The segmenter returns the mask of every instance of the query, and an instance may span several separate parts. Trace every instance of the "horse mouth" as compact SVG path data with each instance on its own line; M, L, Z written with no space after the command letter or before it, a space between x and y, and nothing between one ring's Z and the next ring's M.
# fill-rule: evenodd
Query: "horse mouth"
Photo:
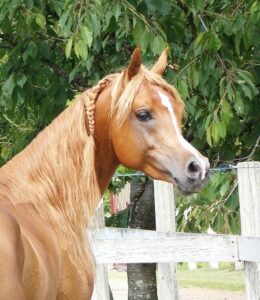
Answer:
M208 180L202 180L196 183L191 181L192 182L186 182L188 183L184 185L182 182L175 177L174 176L174 181L177 188L182 194L186 196L190 195L194 193L197 193L204 187Z

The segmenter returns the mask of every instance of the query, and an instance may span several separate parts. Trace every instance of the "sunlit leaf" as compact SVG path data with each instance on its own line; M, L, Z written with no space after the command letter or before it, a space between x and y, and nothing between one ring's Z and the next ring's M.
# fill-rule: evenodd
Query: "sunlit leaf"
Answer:
M39 27L43 28L41 29L45 28L46 24L46 22L45 18L42 14L38 13L39 14L36 14L35 20L37 25L39 25Z
M71 55L73 41L73 37L69 38L69 39L66 44L65 50L66 58L68 59Z
M180 94L183 99L186 99L188 95L188 86L185 80L180 80L178 83L178 90Z

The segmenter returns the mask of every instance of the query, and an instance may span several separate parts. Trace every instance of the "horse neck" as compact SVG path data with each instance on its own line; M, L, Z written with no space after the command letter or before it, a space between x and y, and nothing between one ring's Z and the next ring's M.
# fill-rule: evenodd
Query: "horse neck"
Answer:
M111 91L111 84L109 84L107 88L100 94L96 102L95 115L95 132L94 136L95 140L95 167L99 185L101 192L103 193L107 187L107 186L119 163L114 152L110 131L109 129L110 125Z

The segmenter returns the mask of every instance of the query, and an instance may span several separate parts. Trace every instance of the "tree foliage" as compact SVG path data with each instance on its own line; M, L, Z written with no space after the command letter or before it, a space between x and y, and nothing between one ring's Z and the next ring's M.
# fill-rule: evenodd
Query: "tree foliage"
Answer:
M254 0L243 1L223 0L177 0L169 1L147 0L97 0L93 1L55 0L51 1L35 0L2 0L0 6L0 164L2 164L23 148L31 139L59 113L76 94L85 88L92 85L105 75L117 71L127 64L134 45L140 45L144 56L144 63L150 65L165 46L170 48L170 60L166 75L167 80L178 89L186 105L187 113L184 126L184 133L188 140L210 158L212 166L224 161L235 162L244 158L260 159L260 155L256 143L260 130L260 108L259 101L260 67L259 63L260 49L260 3Z

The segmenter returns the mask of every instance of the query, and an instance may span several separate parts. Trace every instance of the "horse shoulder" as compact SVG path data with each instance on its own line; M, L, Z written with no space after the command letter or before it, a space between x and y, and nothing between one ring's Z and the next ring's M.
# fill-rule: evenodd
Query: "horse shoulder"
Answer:
M25 299L25 296L22 284L22 277L24 261L24 251L23 242L22 242L20 225L12 214L4 207L0 206L0 299Z
M61 251L55 235L51 227L42 221L34 209L30 204L20 204L16 206L18 218L22 229L22 238L24 247L25 255L23 274L23 281L26 297L29 299L41 300L45 299L52 300L56 299L59 290L61 285Z

